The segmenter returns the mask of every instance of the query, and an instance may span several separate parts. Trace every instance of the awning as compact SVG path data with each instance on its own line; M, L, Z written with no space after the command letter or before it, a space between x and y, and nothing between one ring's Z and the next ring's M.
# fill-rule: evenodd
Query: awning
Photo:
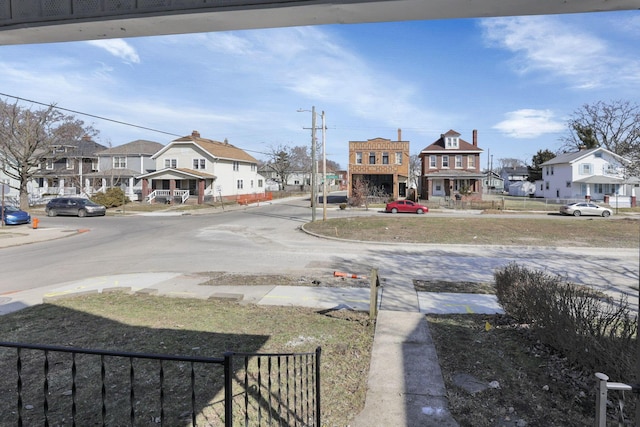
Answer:
M580 179L574 181L578 183L597 184L621 184L624 182L623 178L619 178L610 176L600 175L594 175Z

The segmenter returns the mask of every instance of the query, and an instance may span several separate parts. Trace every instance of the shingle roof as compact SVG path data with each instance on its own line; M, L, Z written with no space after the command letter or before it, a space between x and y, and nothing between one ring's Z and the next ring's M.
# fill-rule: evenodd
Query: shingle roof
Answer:
M198 132L194 131L191 135L179 138L173 141L169 144L178 143L190 142L194 143L215 157L233 160L244 161L252 163L258 163L255 158L244 151L227 142L221 142L209 139L201 138Z
M455 149L449 148L448 150L445 146L445 142L444 138L448 136L460 136L460 133L453 130L450 130L445 133L441 135L439 139L434 142L420 151L424 152L426 151L430 152L449 151L453 152L458 151L471 151L482 152L483 150L472 144L465 141L461 138L459 138L459 148Z
M147 155L151 156L161 150L165 146L162 144L157 142L146 140L137 140L117 146L95 153L100 156L115 155Z

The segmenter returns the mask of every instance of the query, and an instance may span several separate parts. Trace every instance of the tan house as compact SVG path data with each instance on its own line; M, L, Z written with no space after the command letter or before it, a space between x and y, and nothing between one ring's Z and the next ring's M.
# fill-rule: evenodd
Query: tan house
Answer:
M477 135L477 130L473 130L473 141L469 143L460 138L461 134L453 130L449 130L433 143L422 150L419 155L421 162L421 198L428 200L433 196L476 198L482 198L482 181L484 176L480 168L480 154L483 150L478 148Z
M398 137L397 141L381 138L377 138L364 141L350 141L349 144L348 197L352 196L354 186L360 181L366 182L369 186L377 188L394 197L394 199L406 197L409 178L409 141L402 141L400 128L398 130Z

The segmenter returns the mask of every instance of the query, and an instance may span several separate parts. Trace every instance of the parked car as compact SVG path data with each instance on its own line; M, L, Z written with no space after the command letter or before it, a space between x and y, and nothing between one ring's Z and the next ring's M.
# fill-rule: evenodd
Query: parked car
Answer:
M392 213L413 213L422 214L428 212L428 207L422 205L412 201L408 200L398 200L386 204L385 212Z
M46 205L45 210L48 216L51 217L58 215L69 215L81 217L90 216L104 216L106 213L106 207L96 203L88 199L76 197L61 197L50 200Z
M603 207L591 202L578 202L565 205L560 208L559 212L564 215L571 215L575 216L588 215L593 215L598 216L607 217L613 214L613 212L610 208Z
M21 210L13 206L6 205L4 208L4 216L3 216L5 224L8 225L29 224L32 221L29 213Z

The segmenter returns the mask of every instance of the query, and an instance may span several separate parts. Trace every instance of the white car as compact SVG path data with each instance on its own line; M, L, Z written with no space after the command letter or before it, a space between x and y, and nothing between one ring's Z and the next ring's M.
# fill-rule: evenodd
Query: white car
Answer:
M577 217L583 215L592 215L597 216L608 217L614 213L610 208L603 207L591 202L578 202L565 205L560 208L559 212L564 215L572 215Z

